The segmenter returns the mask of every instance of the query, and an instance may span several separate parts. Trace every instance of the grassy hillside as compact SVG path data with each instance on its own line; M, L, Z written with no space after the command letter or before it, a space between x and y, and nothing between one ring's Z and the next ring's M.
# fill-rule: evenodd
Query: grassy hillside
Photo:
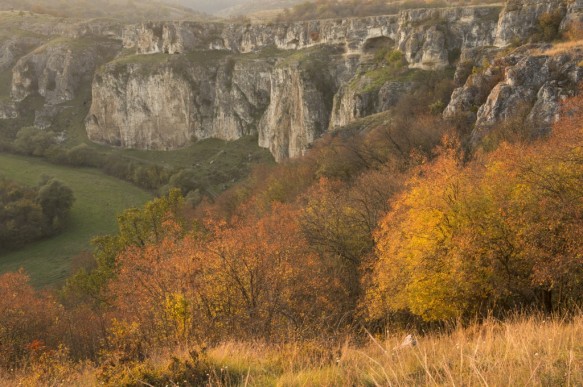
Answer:
M274 345L259 343L224 343L200 353L188 347L162 351L142 363L127 363L123 369L94 368L90 365L69 363L57 360L42 359L24 371L0 377L0 385L51 385L65 381L71 386L100 385L176 385L251 386L504 386L583 386L583 321L580 316L571 321L562 321L538 317L512 319L506 323L495 320L416 337L417 345L399 348L406 333L394 332L386 337L371 339L360 345L348 340L344 343L317 342Z
M285 386L443 386L447 385L486 386L583 386L583 321L580 316L571 322L557 321L542 318L530 317L511 320L505 323L494 320L464 328L460 327L449 332L435 333L425 336L417 336L417 346L400 348L403 339L407 333L396 332L386 337L370 340L364 345L345 344L320 346L306 344L279 347L244 344L225 344L211 350L208 356L216 368L216 374L211 379L213 385L235 386L240 385Z
M151 198L150 194L130 184L108 176L94 169L85 169L57 166L32 158L0 154L0 174L17 181L30 185L36 184L42 175L48 175L59 179L73 189L76 198L68 225L64 231L53 238L37 242L20 250L0 255L0 272L13 271L22 267L30 273L35 285L42 286L57 283L68 276L72 258L80 253L89 249L89 241L93 236L113 232L116 226L116 215L126 208L142 204Z

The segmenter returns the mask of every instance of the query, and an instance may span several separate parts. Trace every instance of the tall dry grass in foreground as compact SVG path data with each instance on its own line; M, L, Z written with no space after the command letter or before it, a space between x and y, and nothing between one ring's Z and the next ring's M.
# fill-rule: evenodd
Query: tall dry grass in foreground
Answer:
M206 351L199 360L206 365L201 369L207 385L226 386L339 386L343 385L370 386L452 385L477 386L583 386L583 315L568 322L560 320L529 317L503 322L491 320L465 328L457 328L448 333L417 336L417 346L397 349L403 338L401 334L382 339L373 339L365 346L355 346L347 342L337 347L314 343L306 343L277 346L254 343L226 343ZM181 362L192 357L187 350L171 352L160 352L144 362L131 364L118 369L114 379L108 383L118 385L201 385L185 378ZM68 368L59 364L59 372L48 372L41 376L32 366L28 372L0 379L2 385L102 385L103 369L71 366L69 374L62 370Z

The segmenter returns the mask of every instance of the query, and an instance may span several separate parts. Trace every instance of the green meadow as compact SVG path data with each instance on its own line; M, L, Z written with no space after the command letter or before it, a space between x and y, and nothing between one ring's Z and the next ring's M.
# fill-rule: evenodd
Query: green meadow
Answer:
M116 216L125 209L141 205L151 198L151 194L128 183L106 175L96 169L59 166L47 163L39 159L5 154L0 154L0 175L30 185L36 185L44 174L62 181L73 190L76 199L71 211L69 220L64 230L53 237L38 241L18 250L0 254L0 273L17 270L22 268L30 274L33 283L37 286L45 286L59 284L70 274L74 257L91 250L90 240L95 236L116 232Z

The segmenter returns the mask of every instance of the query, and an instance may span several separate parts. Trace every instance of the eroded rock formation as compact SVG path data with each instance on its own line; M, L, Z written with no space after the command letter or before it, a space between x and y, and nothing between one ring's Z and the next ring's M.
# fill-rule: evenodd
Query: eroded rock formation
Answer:
M185 22L152 22L126 26L110 21L35 21L35 17L13 18L11 26L27 33L0 40L0 70L12 69L9 93L0 91L0 119L14 119L18 114L18 105L31 96L40 96L45 104L36 110L35 124L40 128L47 128L64 103L76 99L81 89L92 87L85 127L89 138L98 143L130 148L168 150L187 146L192 140L213 137L232 141L246 135L257 135L260 146L270 149L276 160L299 156L324 132L347 124L356 119L388 110L416 85L413 79L393 77L383 61L374 56L379 52L399 52L406 67L419 70L437 70L457 66L455 80L458 86L444 112L445 117L466 116L475 127L473 137L478 140L489 129L521 108L535 131L546 131L556 117L560 101L575 92L577 82L581 81L580 54L577 50L546 56L544 45L522 46L514 51L509 45L518 46L546 32L541 21L552 23L557 32L574 31L581 23L581 0L566 2L555 0L511 0L502 9L494 6L407 10L396 15L274 24L236 24Z

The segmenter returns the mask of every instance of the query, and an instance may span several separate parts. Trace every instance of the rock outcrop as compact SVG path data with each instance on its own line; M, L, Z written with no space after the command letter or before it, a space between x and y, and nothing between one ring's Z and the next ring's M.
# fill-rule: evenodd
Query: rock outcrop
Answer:
M516 50L510 54L497 59L487 68L481 70L469 77L464 86L455 90L450 103L443 114L447 117L453 117L458 114L470 114L474 113L475 126L472 135L472 141L477 142L494 126L509 118L522 115L526 118L527 126L534 135L548 131L557 118L561 101L577 92L579 83L583 78L583 68L577 65L583 58L583 49L548 55L544 55L544 45L533 45Z
M0 41L0 72L10 70L14 65L18 59L43 43L43 40L39 38L30 36L19 36L10 36Z
M0 96L3 100L0 107L0 119L13 119L18 117L21 104L30 96L40 96L45 103L40 107L36 102L33 107L26 105L26 115L33 118L31 122L41 130L51 126L54 116L64 109L58 105L76 98L80 89L88 89L98 66L111 60L121 49L121 23L108 20L75 20L34 14L26 12L0 12L0 71L1 75Z
M148 57L145 62L113 62L101 68L96 75L93 84L93 101L87 121L87 133L93 141L122 147L146 149L174 149L188 145L194 138L201 139L212 137L231 140L256 132L261 112L266 109L268 102L271 65L266 61L243 61L235 63L225 56L209 61L195 61L190 57L156 55Z
M413 82L407 81L392 80L384 82L381 86L375 85L372 80L364 76L351 81L352 82L342 86L334 98L334 103L329 128L333 129L345 126L356 119L364 117L380 112L388 110L396 105L404 94L410 91L414 86Z
M505 5L498 23L495 46L503 46L511 44L519 44L528 40L535 35L541 33L542 26L540 20L542 14L555 14L558 20L557 27L566 13L566 2L554 0L509 0Z
M583 0L511 0L503 7L487 6L406 10L394 15L272 24L241 24L189 22L150 22L123 26L117 22L104 20L70 21L46 17L11 14L0 25L0 29L22 31L17 37L0 39L0 70L12 68L10 99L0 89L0 119L11 119L18 115L19 105L32 96L41 96L45 104L35 111L34 125L42 129L50 126L52 117L64 111L66 102L74 100L91 85L91 98L85 123L89 139L99 143L128 148L168 150L186 146L194 139L215 138L234 140L246 135L258 135L260 146L270 149L276 160L299 156L324 132L347 124L356 119L388 110L415 87L415 81L402 72L392 70L393 63L384 59L387 53L401 53L399 65L411 71L441 70L456 65L455 81L458 87L444 113L446 117L464 115L474 127L474 141L498 123L521 108L535 131L545 131L556 117L560 100L572 94L580 77L579 52L544 55L544 46L527 46L510 53L506 46L562 31L576 32L582 21Z
M386 110L397 102L401 94L410 88L410 83L387 81L372 90L346 86L358 71L359 63L365 61L380 47L401 50L411 67L427 69L443 68L451 64L463 50L493 43L499 9L495 7L473 7L456 9L408 10L397 15L277 24L248 25L184 22L153 22L125 27L122 34L124 50L135 53L124 69L114 64L103 66L95 78L93 88L93 103L87 122L88 135L93 141L120 146L147 149L173 149L186 145L192 137L201 138L214 137L231 140L246 134L258 134L260 146L269 148L277 160L300 155L327 129L360 117ZM222 53L229 57L203 66L171 57L213 56ZM157 64L141 65L141 60L148 64L147 54L166 62L162 70ZM269 51L263 60L256 60L249 66L247 58ZM317 60L328 54L330 59ZM352 85L366 83L355 81Z
M124 48L134 50L136 54L166 53L170 54L183 53L195 50L226 50L237 53L246 53L259 51L268 48L276 48L282 50L296 50L325 45L344 45L348 54L361 54L374 39L385 38L406 54L410 64L420 67L430 68L449 65L450 54L472 47L492 45L496 34L496 26L500 9L496 7L469 7L464 8L420 9L403 11L397 15L380 16L340 19L332 19L276 24L251 24L247 25L233 24L186 22L152 22L128 26L123 30L123 40Z
M261 146L269 147L277 160L300 155L315 138L327 128L331 106L323 101L330 100L336 89L336 63L342 59L328 50L325 63L321 53L304 53L296 58L290 57L278 60L247 56L233 56L218 52L211 61L203 53L171 56L160 54L115 61L104 66L97 72L93 84L93 101L86 124L89 138L96 142L124 147L146 149L174 149L188 145L193 139L216 138L234 140L246 135L258 134ZM322 76L318 71L327 70L329 76Z
M312 142L327 130L331 114L331 101L339 86L339 80L343 78L342 74L348 70L338 52L332 49L327 51L323 57L321 53L307 54L307 57L289 58L277 66L271 76L271 87L270 104L259 124L259 145L270 150L277 161L302 155Z
M14 119L18 117L18 113L15 102L10 101L4 101L0 100L0 119Z
M76 90L83 84L89 84L97 67L112 57L111 51L115 52L115 46L109 43L103 46L97 40L71 39L55 39L19 59L12 71L12 86L11 95L15 101L21 101L33 93L37 93L44 98L48 104L55 104L74 99Z

